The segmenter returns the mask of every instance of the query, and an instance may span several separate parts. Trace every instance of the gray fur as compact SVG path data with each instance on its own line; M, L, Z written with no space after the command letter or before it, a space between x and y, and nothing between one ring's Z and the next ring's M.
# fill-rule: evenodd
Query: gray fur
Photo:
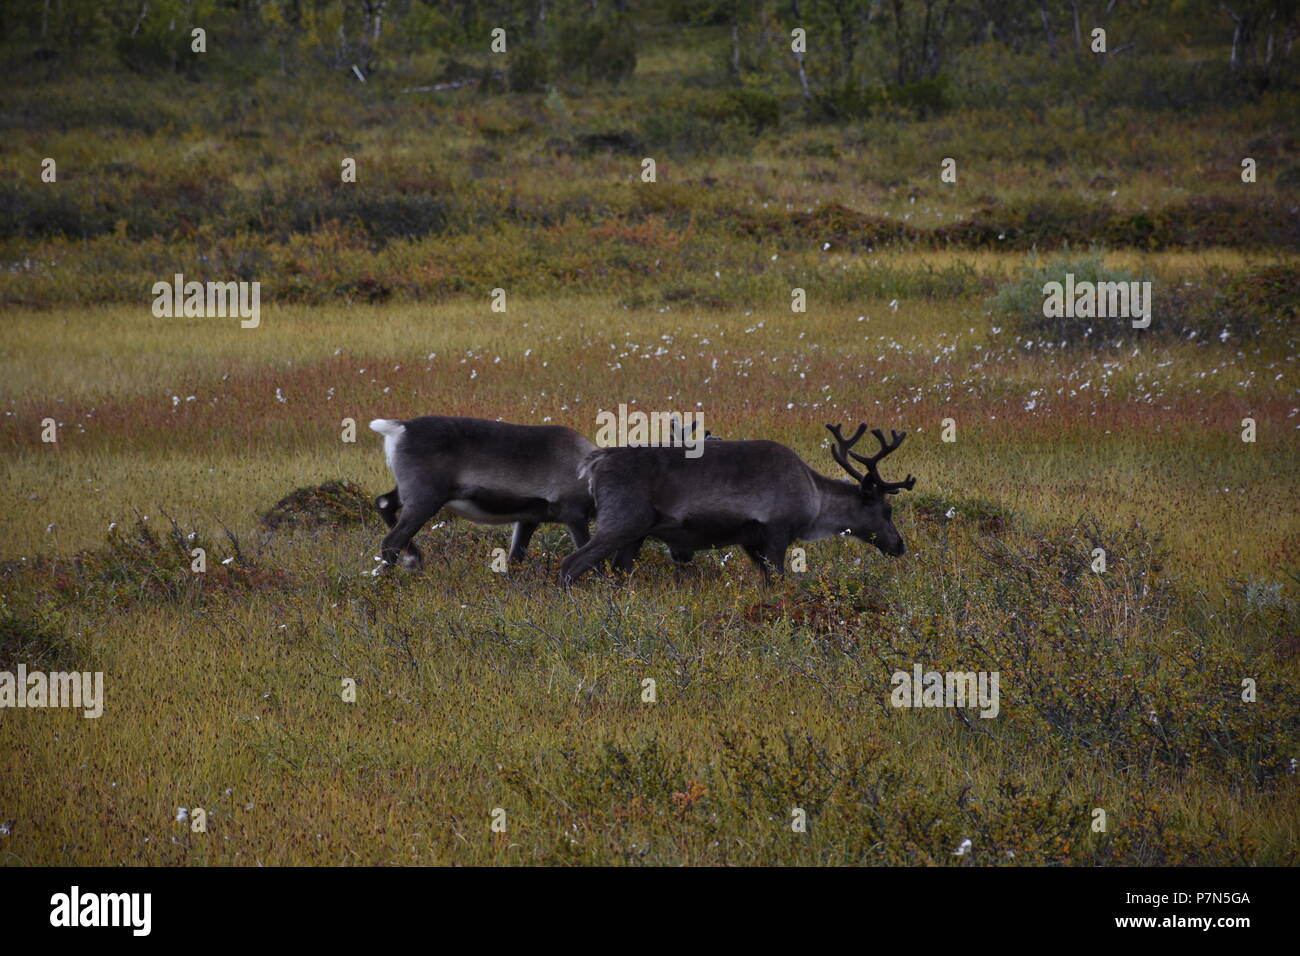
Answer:
M592 501L585 482L577 476L581 461L596 448L588 439L563 426L527 426L466 417L427 416L404 421L379 419L370 428L386 436L386 453L398 487L376 498L376 506L390 529L381 546L381 559L391 566L400 556L407 567L422 567L423 556L411 540L423 525L443 507L475 523L515 525L510 552L511 561L521 560L536 526L549 522L564 523L578 548L587 543Z
M786 549L796 540L810 541L836 534L848 534L873 544L886 555L900 556L906 551L903 539L893 524L888 496L915 485L910 474L903 482L884 482L876 464L899 446L907 434L894 432L889 443L878 429L873 431L882 449L870 459L851 451L867 428L863 424L851 439L843 439L838 426L827 425L837 442L831 456L855 479L851 482L827 478L806 464L792 449L772 441L714 441L700 458L687 458L677 449L662 447L622 447L596 450L587 456L579 470L596 504L596 532L589 542L568 556L561 565L560 580L565 587L610 556L617 570L628 571L645 537L662 539L675 554L740 544L768 581L770 573L783 573ZM850 460L866 465L865 474L854 468Z

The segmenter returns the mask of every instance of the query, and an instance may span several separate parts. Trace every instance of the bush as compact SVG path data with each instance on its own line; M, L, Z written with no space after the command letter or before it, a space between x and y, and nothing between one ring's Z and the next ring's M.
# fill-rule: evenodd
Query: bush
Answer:
M647 115L642 121L640 127L641 137L650 149L671 152L678 155L691 156L707 153L733 153L749 151L751 144L745 123L733 119L721 126L696 114L669 107Z
M883 89L876 87L864 87L855 83L828 87L814 92L808 110L810 118L821 122L838 123L864 119L876 112L887 101Z
M244 552L237 537L226 531L230 552L223 560L213 543L196 531L186 534L174 520L168 519L169 527L156 529L145 516L128 528L112 524L103 547L84 550L73 556L39 556L31 561L9 562L0 567L0 583L4 583L6 594L42 594L52 599L55 610L70 609L85 605L120 606L143 602L169 602L200 606L209 596L221 593L279 589L296 584L282 568L265 568ZM26 611L22 620L55 623L62 618L53 611ZM194 549L204 550L206 567L203 574L193 570ZM34 633L48 637L53 633L47 629Z
M922 119L942 114L952 107L949 81L941 76L901 85L867 86L852 82L834 85L815 91L808 109L810 118L822 122L839 123L865 119L882 111L901 110Z
M1293 263L1280 263L1248 271L1232 279L1224 293L1225 305L1233 312L1261 323L1272 321L1286 322L1295 319L1300 308L1300 267Z
M302 201L292 211L286 220L292 232L311 233L330 221L358 227L372 240L380 245L394 239L406 239L438 234L448 229L450 202L427 194L372 196L356 191L343 191L325 196L301 197Z
M1274 264L1234 275L1218 269L1200 283L1152 281L1152 322L1144 334L1204 341L1218 339L1254 340L1265 336L1283 336L1292 330L1300 303L1300 267L1290 264ZM1048 281L1063 282L1065 274L1072 273L1076 281L1130 281L1129 273L1106 270L1097 256L1074 259L1059 258L1041 266L1027 265L1016 279L1002 288L989 302L993 314L1004 318L1017 333L1032 340L1071 344L1085 343L1104 344L1129 327L1128 320L1043 316L1043 285Z
M617 129L615 130L580 132L575 138L578 149L587 154L604 151L639 156L644 156L645 147L636 134L628 130Z
M586 84L599 81L617 83L632 75L637 63L635 36L631 26L624 20L607 21L578 19L565 22L559 31L555 46L559 74L578 79Z
M1130 282L1133 277L1127 272L1106 270L1098 255L1076 258L1056 258L1042 265L1031 262L1022 269L1020 276L1002 288L989 302L992 312L1006 320L1015 332L1029 339L1055 343L1108 342L1121 330L1131 328L1127 319L1044 315L1045 284L1049 282L1063 283L1067 274L1073 274L1076 285L1082 282Z
M919 118L926 118L947 112L951 108L950 85L945 77L940 76L915 81L911 83L888 88L886 95L889 100L914 114Z
M46 602L29 600L19 604L13 596L0 596L0 671L13 672L17 664L22 663L30 670L79 670L84 656L83 649L68 634L66 612Z
M972 523L983 533L999 533L1011 527L1014 515L1002 505L983 499L952 496L932 492L912 495L905 498L905 503L922 521L943 524L951 522Z
M192 65L197 58L190 53L190 37L187 31L165 29L157 18L144 21L147 25L133 36L125 34L119 37L115 44L115 51L121 63L132 71L139 72L179 69L183 65Z
M744 87L728 92L725 96L725 115L717 117L724 121L733 118L742 120L751 133L757 135L779 124L782 112L780 98L769 91L754 87Z
M525 42L513 47L510 55L508 81L510 90L517 92L543 92L551 78L551 63L547 51L541 45L531 42Z

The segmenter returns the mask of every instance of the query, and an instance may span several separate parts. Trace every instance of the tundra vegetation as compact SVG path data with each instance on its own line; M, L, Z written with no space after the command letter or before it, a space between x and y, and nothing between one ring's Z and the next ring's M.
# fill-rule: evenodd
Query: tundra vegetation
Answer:
M94 721L64 710L0 710L0 864L1293 864L1300 844L1300 545L1296 305L1300 298L1295 7L1282 2L794 3L212 2L28 4L0 27L8 74L0 118L0 510L0 669L104 671L104 715ZM764 593L741 551L700 552L686 569L649 543L630 578L554 585L571 543L562 525L542 525L524 561L492 571L510 532L439 515L419 536L425 569L371 575L384 526L370 501L393 484L369 420L443 414L566 426L592 438L598 411L618 407L704 411L706 427L729 439L774 439L832 477L826 421L908 431L889 466L918 480L893 506L908 554L894 561L855 540L808 543L807 566ZM1152 326L1043 315L1042 285L1069 272L1087 281L1152 281ZM202 281L261 281L261 323L154 316L150 288L179 274ZM891 708L891 674L924 670L999 672L1000 712ZM179 807L207 810L206 833L177 820ZM809 31L802 62L789 47L798 19ZM508 52L489 52L492 28L507 30ZM206 28L206 52L193 53L190 24ZM1092 27L1106 29L1108 53L1091 52Z

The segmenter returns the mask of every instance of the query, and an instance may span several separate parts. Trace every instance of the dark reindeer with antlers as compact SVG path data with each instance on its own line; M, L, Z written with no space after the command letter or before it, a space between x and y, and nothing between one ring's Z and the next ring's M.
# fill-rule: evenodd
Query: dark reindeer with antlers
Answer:
M772 441L713 441L699 458L686 458L679 449L663 447L627 447L600 449L587 456L580 472L586 478L596 506L596 531L591 540L563 560L559 582L566 587L611 555L615 570L628 572L643 539L653 536L681 553L740 544L768 582L772 572L783 573L786 551L795 540L811 541L837 534L848 534L875 545L884 555L901 556L906 551L903 539L893 524L888 496L913 487L916 479L909 474L902 482L885 482L877 464L900 446L907 433L892 431L888 442L879 429L872 429L881 449L870 458L852 451L868 428L862 423L851 438L844 438L839 425L827 425L836 442L830 454L855 482L827 478L808 465L792 449ZM865 473L854 468L852 461L865 466Z

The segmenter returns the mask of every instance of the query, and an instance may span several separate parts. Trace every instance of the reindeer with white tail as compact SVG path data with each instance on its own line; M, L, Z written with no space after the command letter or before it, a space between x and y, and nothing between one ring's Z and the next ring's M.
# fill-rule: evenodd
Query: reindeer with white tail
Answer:
M407 568L421 568L424 558L412 539L425 523L444 507L469 521L486 524L515 524L509 559L517 562L524 557L531 537L541 523L564 523L578 548L589 540L588 523L593 510L590 493L578 473L580 463L596 446L577 432L562 426L529 426L465 417L427 416L408 420L378 419L370 423L371 429L383 435L385 457L398 486L377 498L375 504L390 530L382 542L380 558L388 566L400 560Z
M520 425L468 417L428 416L407 420L375 419L369 427L384 437L384 454L398 485L374 501L389 530L382 543L380 557L385 565L400 563L415 570L423 566L423 555L412 540L424 524L444 507L461 517L480 524L515 524L508 560L514 563L524 559L530 539L541 523L563 523L579 548L589 540L588 523L595 509L586 481L578 475L583 460L597 449L593 443L568 427ZM698 421L686 430L675 416L672 422L672 444L678 448L694 438ZM691 561L690 553L673 552L673 559L680 564ZM703 437L713 441L710 431Z

